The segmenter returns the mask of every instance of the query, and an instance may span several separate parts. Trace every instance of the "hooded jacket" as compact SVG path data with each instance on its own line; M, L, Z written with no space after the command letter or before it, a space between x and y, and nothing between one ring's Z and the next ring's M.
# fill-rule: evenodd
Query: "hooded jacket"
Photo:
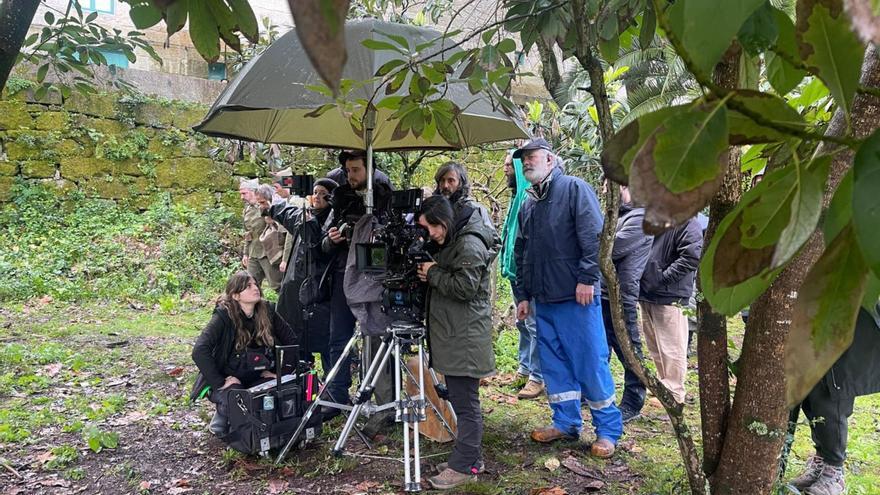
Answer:
M644 215L644 208L636 208L628 204L621 204L611 257L618 275L618 280L624 302L634 308L638 302L640 282L644 268L651 251L653 237L644 233L642 226ZM602 298L608 299L606 284L603 283L602 292Z
M533 299L540 303L555 303L575 300L576 284L594 285L594 294L599 295L599 270L598 263L599 237L603 222L597 197L593 189L581 179L564 174L559 167L555 167L548 178L539 185L531 186L531 191L540 189L539 200L531 196L524 202L519 213L519 233L515 243L516 277L514 292L517 302Z
M469 215L467 210L457 218L455 231L435 256L436 264L428 271L427 280L429 286L428 325L432 364L437 371L445 375L481 378L495 373L495 361L493 347L492 307L490 297L491 271L489 267L497 254L497 234L491 224L485 221L484 209L475 209Z

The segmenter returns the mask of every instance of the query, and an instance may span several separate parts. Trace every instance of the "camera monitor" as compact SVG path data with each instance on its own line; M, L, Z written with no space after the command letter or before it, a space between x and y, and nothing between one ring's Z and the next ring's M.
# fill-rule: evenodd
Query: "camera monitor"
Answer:
M359 270L366 272L376 272L378 273L385 272L388 266L388 255L387 246L383 243L359 243L355 245L356 265Z
M416 212L420 207L422 202L423 190L416 188L410 189L392 192L391 205L393 210L408 212Z
M292 194L302 197L312 194L315 180L313 175L293 175L279 178L280 184Z

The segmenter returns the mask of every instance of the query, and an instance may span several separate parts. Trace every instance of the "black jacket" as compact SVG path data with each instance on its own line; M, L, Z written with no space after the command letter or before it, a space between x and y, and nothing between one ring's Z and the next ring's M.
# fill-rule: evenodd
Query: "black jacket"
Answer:
M638 301L640 282L647 261L651 251L653 237L644 233L642 226L644 215L644 208L635 208L631 205L621 204L619 211L619 215L612 252L612 260L616 269L623 302L628 305L634 307ZM607 284L602 283L602 296L607 299Z
M335 189L330 200L332 208L333 219L330 225L338 228L344 223L351 227L367 212L363 196L351 187L347 182ZM332 256L336 272L344 272L347 260L349 246L347 241L336 244L332 243L325 231L322 243L323 251ZM392 188L384 182L378 181L374 183L373 195L374 201L374 214L382 219L390 206Z
M211 319L196 341L192 353L192 359L209 384L214 390L218 390L224 385L226 377L224 371L234 352L235 330L232 320L225 308L217 306L214 311ZM285 321L278 316L272 303L268 303L273 333L276 340L276 345L292 345L298 343L297 338Z
M691 218L686 223L654 237L650 254L640 282L640 301L656 304L668 305L675 303L686 305L693 291L696 271L700 260L703 239L701 227L695 218Z
M326 174L326 178L333 180L340 186L347 184L347 171L342 167L337 167ZM390 180L386 174L380 170L376 169L374 172L374 184L383 183L391 188L391 184Z
M860 309L855 327L853 341L849 349L845 351L817 385L827 387L832 397L856 397L880 392L880 322L864 309ZM880 303L874 311L880 312Z

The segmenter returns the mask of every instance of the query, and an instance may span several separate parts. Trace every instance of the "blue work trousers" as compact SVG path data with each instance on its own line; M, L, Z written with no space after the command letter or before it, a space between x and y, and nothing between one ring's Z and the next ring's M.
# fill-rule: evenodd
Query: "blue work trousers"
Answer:
M583 306L573 300L559 303L535 303L535 310L539 353L544 380L553 417L553 425L561 431L571 435L578 435L583 425L581 413L581 397L585 398L589 406L596 435L616 443L622 434L623 426L621 413L615 404L615 389L609 365L609 351L602 319L600 299L597 295L591 304Z

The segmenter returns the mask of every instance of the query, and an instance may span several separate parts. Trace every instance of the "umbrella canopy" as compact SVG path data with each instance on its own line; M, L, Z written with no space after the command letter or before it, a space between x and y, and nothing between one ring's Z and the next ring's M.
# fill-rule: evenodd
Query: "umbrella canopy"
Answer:
M438 133L429 141L408 133L404 138L395 140L392 135L397 122L391 118L392 110L380 109L375 114L375 130L366 137L352 128L347 117L337 110L326 111L318 117L305 116L333 100L306 86L323 84L310 62L294 30L281 37L261 54L249 61L218 98L203 121L193 129L208 135L261 142L308 146L382 150L426 149L458 149L484 143L528 137L523 124L494 109L485 96L470 94L466 84L451 84L445 96L464 111L457 116L458 142L448 142ZM371 80L381 66L400 55L387 50L373 50L363 46L362 41L368 39L389 42L380 32L406 37L411 46L438 38L440 33L428 29L373 20L362 20L346 23L346 47L348 58L343 71L343 78L358 81ZM350 100L371 98L378 82L372 82L349 93ZM395 95L406 95L408 82ZM447 57L453 53L456 49L446 52Z

